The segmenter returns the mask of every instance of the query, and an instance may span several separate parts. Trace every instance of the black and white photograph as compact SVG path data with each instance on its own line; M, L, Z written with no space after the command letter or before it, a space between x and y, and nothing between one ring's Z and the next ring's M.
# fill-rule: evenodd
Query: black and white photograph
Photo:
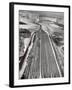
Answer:
M51 12L45 11L47 12L43 11L29 11L19 10L19 78L22 79L28 79L45 78L51 78L64 77L64 13L62 12Z
M10 61L10 87L19 86L31 86L48 85L67 84L71 83L70 82L70 47L69 49L70 43L70 8L69 6L57 5L38 4L36 4L18 3L10 3L10 41L11 54Z

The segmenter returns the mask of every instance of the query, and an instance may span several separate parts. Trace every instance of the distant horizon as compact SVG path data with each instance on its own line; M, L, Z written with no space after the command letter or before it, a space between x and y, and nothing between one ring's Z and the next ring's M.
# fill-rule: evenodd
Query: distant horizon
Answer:
M45 17L58 18L64 18L64 12L58 12L46 11L35 11L29 10L31 11L27 10L19 10L19 12L28 13L32 13L38 15L40 16L38 17Z

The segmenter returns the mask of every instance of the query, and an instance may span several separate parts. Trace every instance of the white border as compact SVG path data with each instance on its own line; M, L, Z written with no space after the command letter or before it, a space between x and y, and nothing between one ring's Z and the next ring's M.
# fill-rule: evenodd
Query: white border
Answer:
M69 14L68 8L64 8L60 7L62 8L56 7L46 7L38 6L34 6L24 5L26 6L22 5L14 5L14 85L18 86L19 85L29 85L33 84L31 85L38 84L46 84L50 83L48 84L53 83L57 83L68 82L68 66L69 68L68 64L69 66L68 60L69 56L68 55L68 28L69 28L68 24L69 26L68 22L69 24L68 19L68 12ZM18 64L19 56L18 58L19 54L19 48L18 50L19 46L19 40L18 42L19 34L19 27L18 23L19 17L19 10L29 10L44 11L51 11L55 12L53 11L58 12L64 12L64 78L55 78L41 79L34 79L20 80L19 79L18 71L20 70L18 70L19 66L18 68L19 64L18 66L19 62Z

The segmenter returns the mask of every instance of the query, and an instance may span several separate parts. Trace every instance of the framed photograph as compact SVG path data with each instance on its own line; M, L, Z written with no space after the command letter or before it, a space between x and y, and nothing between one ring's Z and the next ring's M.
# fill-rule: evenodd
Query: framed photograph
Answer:
M38 86L51 85L70 84L70 6L62 5L54 5L44 4L26 3L22 3L13 2L9 3L9 14L10 12L9 25L10 29L9 36L9 40L10 46L9 51L10 49L9 68L9 86L12 87L18 87Z

